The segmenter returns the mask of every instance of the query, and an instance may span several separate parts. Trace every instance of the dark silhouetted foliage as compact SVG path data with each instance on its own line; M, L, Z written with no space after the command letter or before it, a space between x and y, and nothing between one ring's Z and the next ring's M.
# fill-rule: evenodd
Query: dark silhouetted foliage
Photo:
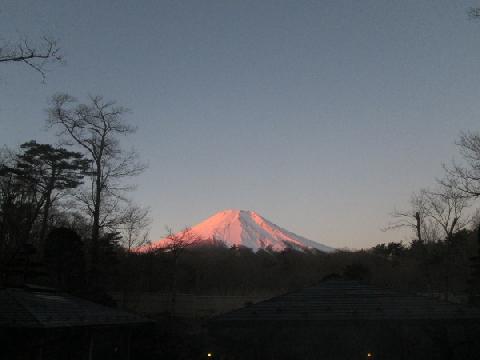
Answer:
M50 278L58 288L75 293L81 292L85 287L85 265L84 244L78 234L74 231L67 228L56 228L51 231L47 237L46 241L45 256L45 260Z

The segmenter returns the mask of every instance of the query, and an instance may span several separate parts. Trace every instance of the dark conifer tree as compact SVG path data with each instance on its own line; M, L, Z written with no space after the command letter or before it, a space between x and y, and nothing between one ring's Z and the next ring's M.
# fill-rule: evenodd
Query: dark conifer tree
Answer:
M42 217L39 237L41 244L44 241L47 229L50 210L53 203L65 190L77 188L82 182L83 178L87 171L89 165L89 161L83 158L82 154L78 152L73 152L61 147L54 147L49 144L39 144L32 140L21 145L24 152L18 156L18 163L14 171L33 187L35 187L40 197L36 204L39 208L36 212L42 211Z

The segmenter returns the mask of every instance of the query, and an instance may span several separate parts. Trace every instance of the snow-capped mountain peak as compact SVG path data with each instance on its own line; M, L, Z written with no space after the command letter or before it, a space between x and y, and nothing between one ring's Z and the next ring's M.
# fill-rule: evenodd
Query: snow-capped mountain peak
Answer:
M200 223L191 228L191 234L197 236L204 241L219 240L225 242L227 246L244 246L256 250L264 248L271 248L276 251L280 251L286 248L291 248L299 250L310 248L314 248L326 252L332 252L334 249L325 245L309 240L286 230L269 221L254 211L228 209L217 213ZM165 242L165 238L152 244L155 247L161 247Z

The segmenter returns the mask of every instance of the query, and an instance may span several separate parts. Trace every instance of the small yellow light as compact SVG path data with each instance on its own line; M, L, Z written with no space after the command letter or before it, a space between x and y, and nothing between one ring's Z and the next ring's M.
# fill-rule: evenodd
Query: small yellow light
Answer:
M367 355L368 358L371 358L373 356L371 352L368 352Z
M208 352L207 355L207 357L212 357L212 353Z

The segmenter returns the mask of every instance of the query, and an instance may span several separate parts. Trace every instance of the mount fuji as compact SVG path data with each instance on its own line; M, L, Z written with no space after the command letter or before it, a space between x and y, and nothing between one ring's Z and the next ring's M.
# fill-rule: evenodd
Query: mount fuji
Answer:
M281 251L287 248L290 248L298 250L315 249L325 252L333 252L335 249L297 235L282 228L264 218L254 211L238 210L229 209L217 213L200 223L194 226L190 230L191 234L200 238L200 241L211 242L213 239L222 241L228 246L244 246L255 250L269 248L275 251ZM162 239L152 243L152 247L162 247L167 244L168 239Z

